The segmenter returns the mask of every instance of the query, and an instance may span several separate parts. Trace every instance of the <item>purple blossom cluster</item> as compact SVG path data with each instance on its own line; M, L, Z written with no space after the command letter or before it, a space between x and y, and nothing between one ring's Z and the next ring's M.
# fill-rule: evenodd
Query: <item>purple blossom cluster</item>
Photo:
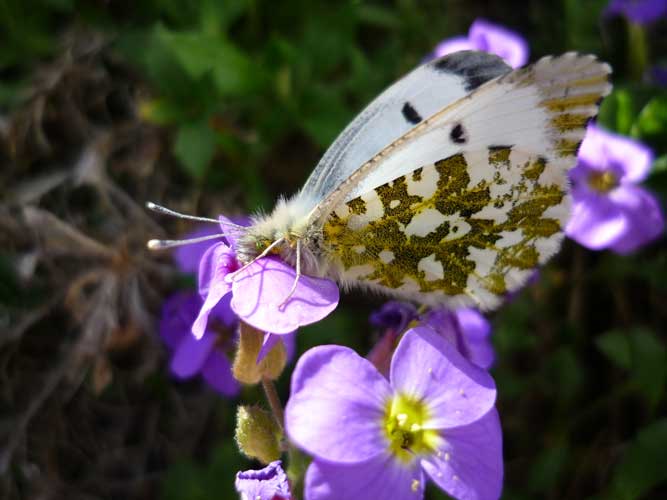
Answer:
M233 397L238 395L241 387L232 375L230 359L236 349L240 316L232 306L231 287L225 281L226 275L240 267L231 246L223 242L215 244L205 242L180 247L174 255L178 268L185 273L199 272L199 292L179 292L169 297L164 303L160 323L160 335L172 352L170 370L177 378L186 379L200 374L210 386L224 396ZM261 328L266 332L263 346L258 356L258 363L277 342L284 342L288 360L295 355L295 331L272 332L267 328ZM203 226L187 236L188 239L215 234L211 226ZM278 288L273 291L280 294L282 289Z
M579 152L577 166L571 171L573 206L573 212L565 230L568 236L582 245L593 250L610 249L621 254L633 252L665 233L665 221L659 204L654 195L639 185L649 174L653 161L653 154L648 147L632 139L608 132L594 125L590 125Z
M427 476L454 497L498 498L502 484L502 442L499 419L495 407L495 385L486 371L495 358L489 341L490 325L478 312L467 308L454 311L436 309L420 315L412 304L392 301L371 316L371 323L395 338L385 353L389 368L383 372L348 348L337 346L321 346L304 353L292 377L292 393L286 409L285 428L291 442L314 457L307 472L304 491L306 499L357 498L378 494L386 498L420 498ZM172 353L171 372L183 379L198 374L224 396L235 396L241 388L232 376L228 355L235 347L239 321L245 321L266 332L265 346L279 339L293 339L296 327L317 321L337 306L338 290L332 282L302 276L291 299L281 308L273 306L294 283L295 270L275 256L261 258L242 269L236 257L234 236L227 235L226 241L191 249L199 260L199 293L177 293L165 302L160 331ZM235 486L243 498L289 499L289 486L280 462L273 462L262 470L239 472ZM181 249L176 260L183 272L192 271L193 256ZM360 480L370 474L376 479L371 482ZM290 307L291 301L297 301L299 307Z
M429 327L420 326L407 331L393 354L388 381L371 363L348 348L334 345L314 347L301 357L292 375L291 392L285 415L286 430L292 442L314 457L305 478L305 497L312 500L370 498L410 499L423 498L426 476L454 498L497 499L501 494L503 472L501 428L495 406L496 388L490 375L464 358L452 343Z
M500 497L503 481L502 431L496 405L496 385L488 371L497 360L491 342L491 324L481 313L471 308L419 310L410 303L390 301L369 316L371 324L381 335L366 359L347 347L327 344L313 348L301 355L292 374L290 396L285 409L284 430L290 446L297 447L313 458L305 473L304 496L306 500L422 499L427 479L456 499L494 500ZM321 320L338 306L339 288L330 280L297 275L293 267L275 255L263 256L243 266L237 259L235 232L225 231L229 220L219 217L225 240L214 244L204 243L179 249L174 258L182 272L198 274L198 292L179 292L165 301L159 332L173 353L170 368L176 377L187 378L199 374L220 394L233 398L241 388L232 375L229 357L237 347L240 322L266 333L258 361L279 341L293 353L296 329ZM643 143L590 126L580 151L577 166L571 171L573 213L565 231L570 238L593 250L609 249L622 254L633 252L664 233L664 218L656 198L639 184L647 178L654 157ZM502 56L513 68L528 62L529 46L519 34L484 20L474 21L467 36L447 39L436 47L432 58L460 50L484 50ZM238 472L235 486L242 499L283 500L291 498L289 478L278 459L262 469ZM611 1L607 10L643 23L665 13L653 2ZM213 233L208 228L197 230L195 237Z
M382 374L388 375L391 358L401 334L412 324L420 324L429 327L457 348L464 357L474 364L485 369L490 369L496 359L491 342L491 326L487 319L474 308L460 308L453 310L444 307L432 309L425 313L420 315L414 305L400 301L389 301L378 310L373 312L370 317L371 326L384 330L382 336L370 352L367 357Z

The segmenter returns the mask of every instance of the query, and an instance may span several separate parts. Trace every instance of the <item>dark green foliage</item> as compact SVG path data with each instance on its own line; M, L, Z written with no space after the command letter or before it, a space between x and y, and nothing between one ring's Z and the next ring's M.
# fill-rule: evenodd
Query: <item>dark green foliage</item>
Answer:
M524 34L531 45L531 58L573 50L594 52L614 65L615 92L604 101L599 120L603 126L652 145L657 159L647 184L667 207L667 91L644 75L667 51L667 19L641 30L619 18L601 19L606 0L531 1L518 8L516 1L450 1L334 2L239 0L112 0L0 0L0 107L3 123L0 178L0 406L3 424L1 451L15 431L23 435L0 479L1 498L36 498L46 491L63 498L163 498L167 500L233 499L234 472L256 465L242 459L233 442L233 402L220 399L197 382L179 383L167 378L167 355L157 338L155 323L163 296L177 288L189 288L191 281L174 275L168 259L143 255L143 242L162 231L140 208L149 199L208 216L269 210L278 195L294 193L337 133L375 94L421 61L439 40L464 33L475 18L483 16ZM570 242L534 284L493 316L494 342L498 358L493 374L497 382L506 458L505 499L658 499L667 497L667 354L667 253L664 238L634 256L589 252ZM120 296L129 296L128 274L142 281L140 313L116 310L119 327L80 352L78 340L99 320L86 308L97 290L117 277L120 268L81 243L83 236L130 260L119 286ZM299 332L298 352L322 343L340 343L366 353L379 336L367 326L367 314L381 299L353 294L329 318ZM81 233L64 244L76 253L39 261L35 269L26 268L31 252L45 248L42 230L24 223L24 208L29 205L54 214ZM101 156L103 176L82 181L76 175L82 152L93 146ZM193 227L158 219L174 237ZM286 373L278 383L284 401L288 397L289 381ZM439 490L429 487L428 499L445 498ZM36 399L39 411L24 419ZM52 392L44 389L47 380L57 380Z

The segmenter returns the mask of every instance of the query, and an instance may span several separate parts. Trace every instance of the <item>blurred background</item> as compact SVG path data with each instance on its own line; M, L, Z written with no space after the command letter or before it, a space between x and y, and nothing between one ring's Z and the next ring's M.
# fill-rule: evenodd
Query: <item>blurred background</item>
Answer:
M262 400L257 388L246 388L236 397L223 396L199 377L179 381L169 373L170 350L159 334L164 301L176 291L195 290L195 268L175 262L170 253L147 253L144 242L152 237L180 237L199 228L194 223L148 214L143 205L150 200L191 214L239 216L271 208L278 195L295 193L332 140L365 104L389 84L425 59L443 39L466 35L473 21L482 18L513 31L526 40L531 59L572 50L594 53L614 66L614 93L604 102L599 124L651 148L656 161L643 186L664 209L667 195L667 15L665 1L610 2L603 0L516 1L447 0L344 1L340 2L224 0L0 0L0 498L221 500L236 498L232 481L237 470L259 465L240 456L233 440L235 404ZM499 408L504 430L507 499L667 499L667 245L662 234L630 255L589 250L571 240L531 286L490 317L497 360L492 372L499 387ZM377 297L346 295L333 315L297 334L297 354L320 343L338 343L367 353L381 335L367 317L383 303ZM288 371L278 383L284 401L289 391ZM648 9L641 16L623 3ZM427 498L446 498L433 488Z

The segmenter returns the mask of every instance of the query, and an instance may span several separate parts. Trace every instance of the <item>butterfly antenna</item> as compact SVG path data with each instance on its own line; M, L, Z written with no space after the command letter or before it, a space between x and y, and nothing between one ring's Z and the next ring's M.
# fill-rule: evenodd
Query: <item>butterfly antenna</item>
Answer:
M296 290L299 280L301 276L301 240L297 238L296 247L296 276L293 283L289 293L288 294L278 307L279 309L283 309L285 305L291 298L294 294Z
M167 208L163 206L156 204L152 202L146 202L146 208L155 212L179 218L196 221L213 223L217 224L224 225L237 229L242 229L245 227L231 222L219 221L220 220L205 217L201 217L184 214Z
M161 250L185 245L199 243L205 241L221 238L226 236L223 232L218 234L210 235L200 237L181 240L164 240L152 239L147 242L147 248L151 250Z

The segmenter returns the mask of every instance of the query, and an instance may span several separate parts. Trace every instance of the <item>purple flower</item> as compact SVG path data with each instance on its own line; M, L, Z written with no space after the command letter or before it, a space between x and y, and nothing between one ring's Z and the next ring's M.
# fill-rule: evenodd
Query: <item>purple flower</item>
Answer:
M205 253L211 246L215 244L215 240L208 240L176 247L174 251L173 256L178 268L185 273L197 273L199 268L200 261ZM227 232L227 227L223 225L218 226L209 223L198 226L195 230L187 234L183 239L193 239ZM230 219L233 222L245 226L249 225L250 219L246 216L237 216ZM226 237L221 239L226 242ZM223 218L223 222L227 220Z
M221 242L210 247L201 258L199 269L199 292L205 300L199 315L191 328L193 333L198 339L202 336L210 313L219 301L231 293L231 307L241 320L260 330L277 334L284 334L292 332L301 326L321 320L336 308L339 298L339 289L333 281L302 275L290 299L283 304L296 279L296 272L292 267L275 256L268 256L256 260L242 269L238 261L234 247L236 243L233 234L228 237L231 247Z
M460 499L492 500L500 496L503 476L502 439L499 418L494 406L496 395L495 383L488 373L465 360L452 345L430 328L418 327L407 331L393 355L389 380L382 376L371 363L348 348L332 345L314 347L301 357L292 376L291 395L286 407L285 420L287 434L294 443L315 457L306 474L305 497L310 500L383 498L395 500L422 499L426 476L451 496Z
M491 331L491 326L487 319L475 309L469 308L461 308L454 310L443 308L432 309L423 315L419 316L415 307L410 303L398 301L389 301L382 306L380 310L373 312L370 317L370 321L374 326L386 329L385 333L373 347L367 357L383 375L388 376L390 360L400 335L411 321L420 319L421 325L430 327L455 346L464 357L481 368L490 369L495 360L495 353L490 339Z
M377 328L384 330L379 340L374 345L366 357L384 377L388 377L390 369L391 359L400 337L411 322L419 317L416 307L412 303L395 300L391 300L382 305L380 309L372 312L369 318L371 325Z
M229 359L236 347L237 337L238 318L230 306L231 296L224 298L211 311L208 323L200 340L191 335L191 326L202 305L202 300L196 293L180 292L169 297L164 303L160 325L160 335L173 353L169 370L178 378L185 379L201 374L208 384L224 396L233 397L239 394L240 386L233 376ZM277 336L266 334L263 348L258 357L258 362L279 339L284 342L288 360L293 357L295 349L295 334Z
M211 313L211 324L204 332L201 339L196 339L190 332L191 325L201 306L202 301L196 293L179 292L169 297L164 303L160 325L160 335L173 352L170 368L171 372L179 378L185 379L201 374L207 383L224 396L233 397L239 393L240 385L232 376L231 365L227 355L234 347L236 342L237 318L229 306L229 300L220 303Z
M658 86L667 87L667 66L663 65L658 65L651 68L650 72L650 76L651 80L655 82Z
M423 318L423 324L430 327L455 346L464 357L476 365L487 370L492 367L495 360L495 353L490 339L491 331L491 326L487 319L478 311L472 308L459 308L455 310L450 310L443 307L429 311Z
M524 65L528 61L529 51L528 43L521 35L502 26L491 23L483 19L476 19L470 27L467 37L461 36L446 39L436 46L430 58L435 58L459 51L466 50L477 50L484 51L501 56L513 69Z
M417 310L413 304L407 302L392 300L382 305L380 309L372 312L369 318L370 324L376 328L389 329L399 333L403 332L407 327L409 323L418 317Z
M657 200L651 193L637 185L648 176L653 158L651 150L641 143L626 137L610 133L591 125L581 146L576 167L571 171L573 204L572 215L566 227L566 234L585 247L595 250L608 248L620 254L630 253L664 233L664 218Z
M241 471L237 473L235 483L236 490L241 494L241 500L286 500L290 498L291 494L287 477L281 465L281 461L278 460L271 463L261 470L253 470Z
M177 247L174 251L173 257L180 271L184 273L196 273L199 267L199 263L206 250L216 242L213 240L198 242ZM207 224L198 227L193 231L187 234L183 239L192 239L221 233L220 229L212 224Z
M622 15L634 22L640 24L648 24L662 17L667 16L667 2L664 0L611 0L604 11L605 15Z

